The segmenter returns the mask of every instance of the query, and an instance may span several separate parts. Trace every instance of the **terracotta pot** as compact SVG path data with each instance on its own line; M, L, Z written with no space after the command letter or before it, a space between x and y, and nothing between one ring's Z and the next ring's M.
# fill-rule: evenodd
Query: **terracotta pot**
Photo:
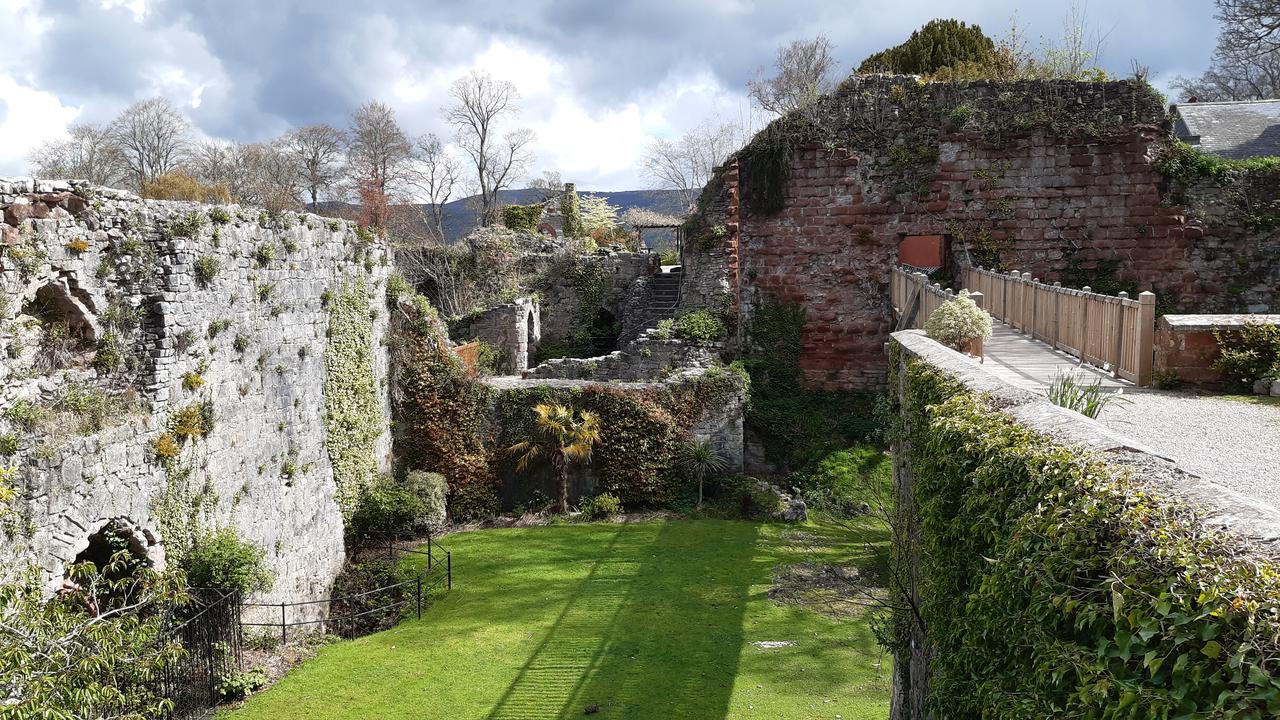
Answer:
M984 362L984 339L980 338L972 338L959 341L959 351L978 358L980 362Z

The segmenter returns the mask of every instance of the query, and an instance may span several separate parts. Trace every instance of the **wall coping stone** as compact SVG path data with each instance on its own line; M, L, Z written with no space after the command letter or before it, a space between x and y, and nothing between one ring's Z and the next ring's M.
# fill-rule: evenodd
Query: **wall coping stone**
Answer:
M1223 327L1234 327L1243 325L1247 323L1258 323L1270 325L1280 325L1280 314L1209 314L1189 315L1164 315L1161 319L1162 326L1167 325L1170 329L1181 332L1207 330Z
M1173 461L1085 416L1055 405L1037 393L1011 385L968 357L928 338L921 330L905 330L892 333L892 340L910 354L923 360L974 390L988 395L995 406L1007 412L1022 425L1065 445L1081 447L1100 453L1108 463L1131 470L1138 482L1165 496L1176 498L1198 508L1207 526L1226 530L1255 542L1268 556L1280 555L1280 510L1181 469Z

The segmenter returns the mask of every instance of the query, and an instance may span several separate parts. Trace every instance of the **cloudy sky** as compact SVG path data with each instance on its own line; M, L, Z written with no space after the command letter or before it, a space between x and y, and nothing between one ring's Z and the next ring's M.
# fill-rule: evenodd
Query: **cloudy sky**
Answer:
M371 98L392 104L409 134L448 133L440 118L449 82L475 67L515 82L523 96L520 123L537 133L535 170L557 170L584 189L611 190L647 187L637 167L643 150L654 137L674 137L712 115L735 120L750 114L744 85L783 43L826 32L845 71L870 53L899 42L932 17L957 16L999 36L1015 12L1031 40L1060 33L1071 0L969 0L778 0L363 0L0 0L0 175L24 174L32 148L63 136L70 122L106 123L132 101L163 94L184 110L200 135L246 142L268 139L298 125L322 122L344 127L354 107ZM1164 90L1175 75L1199 73L1207 64L1217 34L1211 0L1096 0L1085 8L1090 22L1106 36L1102 66L1126 76L1134 59L1149 67L1155 84Z

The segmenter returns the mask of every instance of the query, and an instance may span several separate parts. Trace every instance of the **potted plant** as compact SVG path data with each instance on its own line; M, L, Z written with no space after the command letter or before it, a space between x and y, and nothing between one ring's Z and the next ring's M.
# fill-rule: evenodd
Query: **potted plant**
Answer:
M961 291L957 297L941 305L928 319L924 325L927 336L952 348L979 358L983 358L983 342L992 335L992 318L970 298L968 291Z

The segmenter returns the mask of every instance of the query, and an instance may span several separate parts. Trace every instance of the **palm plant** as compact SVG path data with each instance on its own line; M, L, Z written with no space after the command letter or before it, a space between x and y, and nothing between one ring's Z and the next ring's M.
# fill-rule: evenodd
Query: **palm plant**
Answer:
M727 460L714 447L709 439L690 441L682 448L681 459L691 475L698 480L698 502L697 507L701 507L703 503L703 491L704 481L706 477L724 472L728 466Z
M569 508L568 491L568 474L570 465L575 462L590 462L594 445L601 439L600 421L596 414L585 410L579 411L567 406L558 404L539 404L534 408L535 422L532 438L517 443L508 448L508 453L519 455L516 468L523 473L532 463L548 459L556 475L558 486L558 508L560 513L567 513Z

